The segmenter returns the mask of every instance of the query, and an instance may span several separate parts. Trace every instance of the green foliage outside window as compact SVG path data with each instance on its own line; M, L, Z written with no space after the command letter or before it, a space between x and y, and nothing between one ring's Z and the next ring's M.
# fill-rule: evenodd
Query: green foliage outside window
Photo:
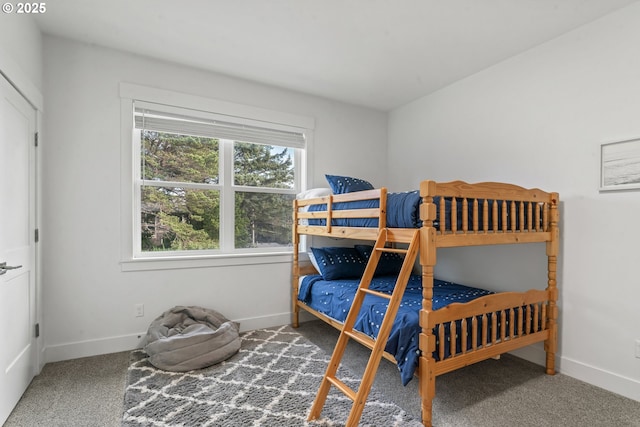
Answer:
M218 139L142 131L142 179L148 181L171 182L175 184L163 186L143 185L141 189L141 242L143 251L190 250L220 249L220 188L208 190L188 186L181 187L176 183L216 184L220 182L219 171L220 143ZM289 245L291 239L291 202L294 195L260 191L256 192L243 190L235 192L235 248L245 248ZM234 159L233 172L235 185L265 189L294 189L294 170L291 149L260 144L234 143Z
M255 247L261 244L279 246L288 245L291 241L291 203L294 196L281 194L267 193L235 192L236 218L235 248L242 248ZM240 186L275 188L294 188L294 171L291 150L286 148L239 142L234 144L234 184Z

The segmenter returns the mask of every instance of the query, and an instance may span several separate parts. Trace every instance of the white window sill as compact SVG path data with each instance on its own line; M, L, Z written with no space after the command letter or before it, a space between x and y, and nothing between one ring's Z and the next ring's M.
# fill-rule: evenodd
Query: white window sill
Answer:
M291 263L293 259L292 252L277 252L275 253L253 254L235 254L177 257L154 257L133 259L121 261L121 269L123 272L134 271L148 271L174 269L207 268L214 267L266 264L287 263Z

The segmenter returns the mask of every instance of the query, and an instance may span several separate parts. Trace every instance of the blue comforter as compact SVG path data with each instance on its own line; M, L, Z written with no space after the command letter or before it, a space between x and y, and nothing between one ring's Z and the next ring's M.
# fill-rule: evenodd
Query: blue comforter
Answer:
M422 294L421 275L411 275L385 349L395 357L404 386L410 381L418 364L420 354L418 340L420 331L419 320L419 312L422 306ZM345 320L359 284L360 279L346 279L326 281L319 274L304 277L300 288L298 298L312 308L340 322ZM432 306L434 310L455 302L467 302L492 292L435 279L434 284ZM355 328L373 338L377 337L382 320L388 306L388 300L368 294L356 322ZM371 289L391 294L398 276L376 276L370 285Z

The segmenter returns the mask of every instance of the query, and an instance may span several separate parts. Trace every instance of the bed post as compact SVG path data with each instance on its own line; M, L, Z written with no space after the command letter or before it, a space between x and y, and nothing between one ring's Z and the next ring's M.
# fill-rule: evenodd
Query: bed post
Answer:
M420 208L420 215L422 222L420 233L420 261L422 272L422 281L423 291L422 308L420 314L420 321L421 331L419 339L419 346L421 353L419 361L419 386L421 398L422 424L427 427L431 426L432 418L432 402L435 395L435 376L434 372L435 362L433 355L435 348L435 338L429 325L429 315L432 309L434 274L434 267L436 263L436 230L433 225L436 215L436 206L433 202L436 186L435 181L422 181L420 185L420 194L422 198L422 204Z
M292 235L293 251L292 274L292 326L296 329L299 325L299 308L297 304L298 292L298 284L300 272L299 265L299 236L297 231L298 221L298 205L297 200L293 200L293 214Z
M549 225L550 239L547 243L546 251L548 258L548 283L547 290L549 293L547 328L549 331L549 338L545 341L546 361L546 373L549 375L555 375L555 354L557 350L557 324L558 310L556 302L558 298L557 279L557 257L559 249L559 230L558 226L559 214L558 208L559 202L559 193L551 193L551 198L549 206Z

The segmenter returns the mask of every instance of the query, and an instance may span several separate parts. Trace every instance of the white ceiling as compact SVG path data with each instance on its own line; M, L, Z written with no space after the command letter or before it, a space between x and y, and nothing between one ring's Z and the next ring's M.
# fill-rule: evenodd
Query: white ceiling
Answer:
M47 12L36 17L37 23L44 32L285 88L382 110L389 110L418 98L629 4L635 0L183 0L54 0L47 3Z

